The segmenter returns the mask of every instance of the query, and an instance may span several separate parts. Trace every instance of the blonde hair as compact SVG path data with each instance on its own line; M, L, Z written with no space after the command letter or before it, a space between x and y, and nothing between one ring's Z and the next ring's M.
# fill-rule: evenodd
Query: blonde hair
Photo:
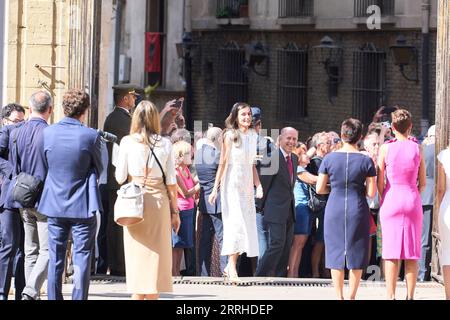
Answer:
M143 138L145 143L151 144L151 135L160 135L161 131L160 119L159 112L157 108L152 102L148 101L142 101L136 108L133 114L130 133L131 135L136 134L140 134Z
M207 130L206 136L207 140L212 143L217 147L220 145L219 140L221 137L223 132L222 129L221 129L217 127L213 127Z
M175 159L178 165L179 164L183 161L179 158L183 158L186 155L192 152L192 148L190 144L184 141L177 141L173 146L173 152L175 156Z

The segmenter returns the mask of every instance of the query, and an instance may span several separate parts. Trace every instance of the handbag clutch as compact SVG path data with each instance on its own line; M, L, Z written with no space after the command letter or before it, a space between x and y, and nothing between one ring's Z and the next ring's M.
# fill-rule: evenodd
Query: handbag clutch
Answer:
M114 221L119 225L124 227L128 227L136 225L144 221L144 191L142 187L132 182L122 186L117 192L117 199L114 208Z
M149 151L149 155L145 164L144 186L140 186L133 182L123 185L117 192L117 199L114 206L114 221L119 225L123 227L129 227L134 226L144 221L144 194L145 184L149 174L147 165L153 152Z

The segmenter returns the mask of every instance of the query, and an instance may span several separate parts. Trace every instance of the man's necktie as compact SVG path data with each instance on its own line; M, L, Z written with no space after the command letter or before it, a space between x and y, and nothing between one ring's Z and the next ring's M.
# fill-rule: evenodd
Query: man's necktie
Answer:
M289 154L286 158L288 168L290 175L290 181L292 184L293 180L293 176L294 176L292 160L290 155Z

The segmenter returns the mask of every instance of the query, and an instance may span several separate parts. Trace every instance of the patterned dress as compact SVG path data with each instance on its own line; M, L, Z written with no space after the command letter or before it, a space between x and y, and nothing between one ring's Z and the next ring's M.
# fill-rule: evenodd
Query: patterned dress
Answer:
M256 159L257 143L257 135L255 131L249 130L247 134L239 132L241 140L240 144L232 143L227 166L225 174L221 184L221 200L223 224L223 246L221 256L246 253L248 257L254 257L259 255L259 250L256 223L256 212L254 200L253 166ZM232 136L232 132L228 132L226 138L228 139Z

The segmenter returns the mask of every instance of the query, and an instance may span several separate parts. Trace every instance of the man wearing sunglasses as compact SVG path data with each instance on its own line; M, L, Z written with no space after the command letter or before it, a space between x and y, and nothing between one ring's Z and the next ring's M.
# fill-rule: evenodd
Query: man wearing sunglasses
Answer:
M14 275L15 281L15 286L16 300L21 300L22 296L22 292L25 286L24 263L24 252L23 248L24 244L21 242L23 227L18 209L7 209L3 208L4 202L4 197L1 197L0 202L0 266L0 300L7 300L10 289L11 279ZM9 104L2 109L2 121L3 127L0 133L0 180L1 190L0 195L4 196L9 185L13 168L11 164L8 160L9 152L9 140L10 132L19 124L25 121L25 109L21 105L15 104Z

